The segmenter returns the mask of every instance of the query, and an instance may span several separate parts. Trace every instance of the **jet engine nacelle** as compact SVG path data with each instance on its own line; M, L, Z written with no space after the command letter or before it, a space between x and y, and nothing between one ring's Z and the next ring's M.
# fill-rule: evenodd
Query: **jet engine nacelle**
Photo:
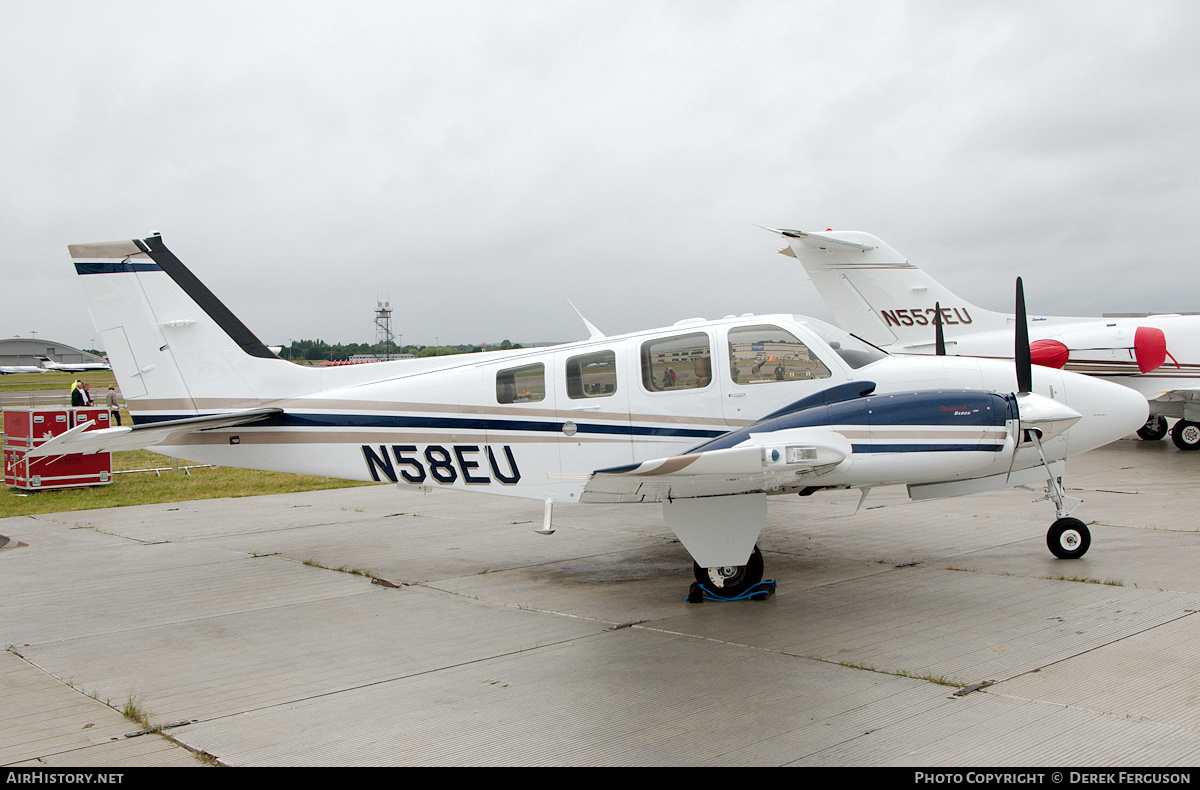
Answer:
M1166 359L1166 340L1162 330L1153 327L1139 326L1132 332L1128 329L1113 326L1101 329L1076 331L1037 340L1030 344L1033 364L1060 369L1069 361L1086 361L1097 362L1127 360L1132 355L1141 373L1148 373L1160 367Z

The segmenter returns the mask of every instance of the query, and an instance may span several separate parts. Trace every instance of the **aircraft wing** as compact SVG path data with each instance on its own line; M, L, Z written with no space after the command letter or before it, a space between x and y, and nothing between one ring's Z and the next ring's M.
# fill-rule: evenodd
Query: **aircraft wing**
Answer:
M66 432L50 439L27 453L26 457L31 458L72 454L87 454L141 449L164 443L171 437L215 428L230 427L255 422L282 414L283 408L263 408L130 426L88 431L95 421L85 422Z
M1181 389L1170 390L1157 393L1155 397L1149 399L1158 402L1188 402L1195 403L1200 402L1200 388L1179 388Z
M583 503L644 503L668 500L756 493L778 493L807 487L810 479L834 468L852 454L850 441L840 434L823 429L800 428L750 435L746 441L734 447L687 453L625 466L599 470L592 474L580 499Z

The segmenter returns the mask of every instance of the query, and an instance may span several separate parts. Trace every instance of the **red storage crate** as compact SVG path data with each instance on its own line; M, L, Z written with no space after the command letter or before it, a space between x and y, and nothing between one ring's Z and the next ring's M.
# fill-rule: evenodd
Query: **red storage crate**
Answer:
M3 446L4 482L7 486L27 490L106 485L112 482L110 453L74 454L25 460L25 453L53 437L89 420L96 421L91 430L109 427L109 413L106 408L93 406L76 408L54 407L4 408L4 439Z

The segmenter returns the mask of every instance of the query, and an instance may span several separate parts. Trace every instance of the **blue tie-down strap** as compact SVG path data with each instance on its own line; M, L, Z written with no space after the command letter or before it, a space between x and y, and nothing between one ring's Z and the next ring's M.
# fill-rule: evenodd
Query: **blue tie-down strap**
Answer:
M765 601L776 592L777 580L765 580L734 596L723 595L719 589L697 582L692 583L686 601L693 603L706 601L727 602L744 600Z

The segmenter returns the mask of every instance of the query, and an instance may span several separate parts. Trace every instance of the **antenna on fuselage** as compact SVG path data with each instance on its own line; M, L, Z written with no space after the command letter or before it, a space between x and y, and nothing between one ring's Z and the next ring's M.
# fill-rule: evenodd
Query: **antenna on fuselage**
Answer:
M591 323L568 298L568 302L583 322L589 332L589 340L600 339L606 337L605 334Z

